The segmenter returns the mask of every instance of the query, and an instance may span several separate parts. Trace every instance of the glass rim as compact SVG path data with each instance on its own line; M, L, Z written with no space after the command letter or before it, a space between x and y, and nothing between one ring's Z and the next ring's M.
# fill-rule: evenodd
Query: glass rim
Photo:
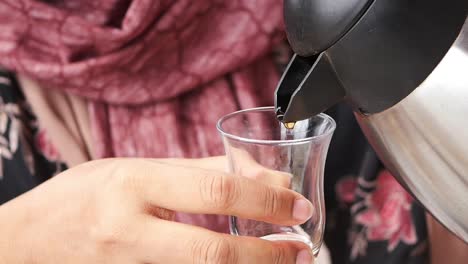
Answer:
M298 139L285 139L275 140L253 139L235 135L227 132L223 130L222 125L223 122L237 115L245 113L254 112L264 112L271 111L275 112L275 107L271 106L267 106L265 107L261 107L249 108L241 110L236 111L228 114L220 118L217 123L217 130L225 137L239 141L250 143L266 145L291 144L310 142L314 140L326 137L333 133L336 128L336 123L333 118L326 114L322 113L315 115L324 119L331 123L331 127L327 131L321 134ZM311 118L315 116L309 117Z

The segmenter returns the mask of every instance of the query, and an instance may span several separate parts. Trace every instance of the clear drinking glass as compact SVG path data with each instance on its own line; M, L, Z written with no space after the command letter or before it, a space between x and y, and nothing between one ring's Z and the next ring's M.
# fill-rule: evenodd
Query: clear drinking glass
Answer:
M273 107L263 107L244 110L228 114L219 120L218 127L224 141L225 151L229 161L229 168L232 173L243 176L255 173L255 168L252 164L267 170L281 171L280 175L289 177L289 188L303 195L311 201L315 209L312 218L302 225L294 226L280 226L247 219L242 219L232 216L230 218L230 234L259 237L270 240L291 240L303 242L310 246L312 253L317 256L322 243L325 221L325 215L323 186L324 166L329 144L336 126L335 121L330 117L324 114L319 114L308 119L295 122L293 129L291 124L286 125L278 121Z

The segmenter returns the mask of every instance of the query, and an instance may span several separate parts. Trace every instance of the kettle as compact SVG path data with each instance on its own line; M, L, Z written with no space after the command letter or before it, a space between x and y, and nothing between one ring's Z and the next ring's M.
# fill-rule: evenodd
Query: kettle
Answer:
M468 18L468 0L284 0L284 16L287 36L294 54L281 79L275 93L275 105L278 117L285 123L304 119L319 113L345 99L353 108L357 119L366 137L386 167L413 196L443 225L464 241L468 243Z

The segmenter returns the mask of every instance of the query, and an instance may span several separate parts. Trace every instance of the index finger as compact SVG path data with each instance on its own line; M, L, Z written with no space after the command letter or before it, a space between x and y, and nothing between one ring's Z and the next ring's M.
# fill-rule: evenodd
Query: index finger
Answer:
M164 208L191 213L234 215L239 217L284 225L294 225L301 224L308 220L312 214L313 208L310 202L300 194L283 187L266 185L257 181L241 177L237 177L220 172L190 167L185 167L149 162L144 163L140 161L137 171L135 171L133 186L138 186L137 191L145 201Z
M272 170L261 165L252 158L248 152L239 150L236 156L239 160L238 163L242 164L242 168L237 171L236 175L252 179L271 185L277 185L289 188L292 176L290 173ZM168 159L154 160L157 162L165 163L173 165L193 167L210 170L215 170L221 172L225 172L229 171L228 166L228 160L226 156L217 156L215 157L197 159Z

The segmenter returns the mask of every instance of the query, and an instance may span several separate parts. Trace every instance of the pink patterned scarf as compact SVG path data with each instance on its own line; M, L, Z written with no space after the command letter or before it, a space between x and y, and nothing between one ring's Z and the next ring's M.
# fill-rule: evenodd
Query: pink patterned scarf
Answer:
M0 65L30 77L46 87L50 87L86 98L89 103L91 125L95 139L95 157L125 156L154 157L197 157L219 155L224 151L215 127L215 122L223 115L238 109L271 104L274 88L279 77L271 56L272 46L283 38L282 29L282 0L238 0L234 1L216 0L48 0L0 0Z

